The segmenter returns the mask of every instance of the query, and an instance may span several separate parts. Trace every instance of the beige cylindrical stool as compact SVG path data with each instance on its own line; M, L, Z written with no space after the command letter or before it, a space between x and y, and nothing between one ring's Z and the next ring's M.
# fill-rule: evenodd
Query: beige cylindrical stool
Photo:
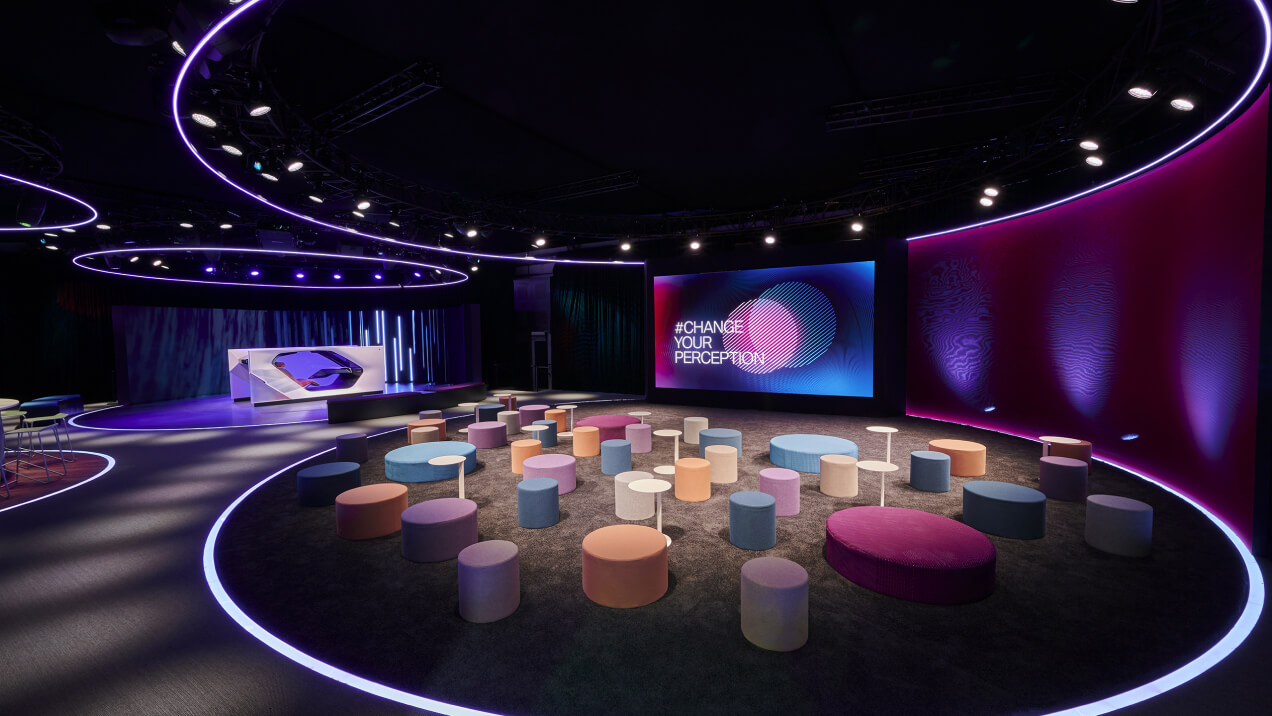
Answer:
M459 613L464 620L475 623L488 623L500 620L514 613L519 605L519 550L516 544L501 539L474 543L458 553L458 577Z
M508 438L521 432L520 419L519 412L514 410L505 410L497 413L497 420L505 424Z
M929 450L944 453L950 456L950 472L951 476L968 477L977 477L984 476L986 471L986 447L981 444L969 441L953 439L938 439L929 442Z
M1079 440L1075 443L1064 443L1054 442L1049 445L1049 455L1053 457L1063 457L1081 460L1087 463L1088 471L1089 475L1093 466L1092 451L1092 445L1089 441L1083 440Z
M683 435L685 444L698 445L698 435L701 430L708 428L708 419L704 417L686 417L684 420L684 426Z
M438 440L443 441L447 440L446 423L445 419L422 419L409 422L407 426L408 432L416 428L425 427L436 427L438 431Z
M632 608L650 604L664 595L668 585L667 546L664 535L646 525L609 525L589 533L582 542L582 580L584 592L594 603L616 608Z
M393 534L401 530L401 515L408 507L407 487L398 483L380 483L361 486L342 493L335 498L337 534L342 538L354 540L375 538Z
M775 651L790 651L800 648L806 643L808 635L808 606L809 580L807 572L803 567L789 560L777 557L760 557L746 561L741 570L741 628L746 639L760 648Z
M573 453L575 457L588 457L600 455L600 438L599 429L593 426L579 426L573 432Z
M566 411L561 409L550 409L544 412L544 420L554 420L557 424L557 434L567 432L566 423Z
M439 432L437 428L432 426L428 427L418 427L409 429L408 440L408 444L413 444L438 441L438 436Z
M615 511L617 518L625 520L646 520L655 516L655 495L651 493L640 493L630 489L629 484L637 480L655 478L651 473L640 471L629 471L620 473L614 477L615 495Z
M515 474L523 474L524 470L524 463L525 459L542 454L542 445L541 441L534 439L523 439L511 442L511 471Z
M709 500L711 493L711 464L705 458L682 458L675 463L675 474L674 489L676 498L681 501L696 502Z
M737 482L737 449L730 445L710 445L705 448L705 458L710 464L710 482L720 484L733 483Z
M823 494L834 497L856 497L859 493L857 459L847 455L829 454L820 457L820 489Z

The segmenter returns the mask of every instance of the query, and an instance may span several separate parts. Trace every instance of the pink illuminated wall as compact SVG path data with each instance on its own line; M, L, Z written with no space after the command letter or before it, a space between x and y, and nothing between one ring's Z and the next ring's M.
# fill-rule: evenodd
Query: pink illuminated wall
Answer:
M1267 92L1241 117L1200 146L1145 175L1096 194L1033 216L909 244L907 410L912 414L975 424L1024 435L1064 435L1092 440L1097 454L1162 480L1208 506L1249 541L1252 519L1257 361L1268 117Z

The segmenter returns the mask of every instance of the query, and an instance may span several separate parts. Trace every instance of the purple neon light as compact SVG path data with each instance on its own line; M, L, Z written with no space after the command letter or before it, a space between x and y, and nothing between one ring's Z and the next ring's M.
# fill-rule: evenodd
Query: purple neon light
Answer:
M150 253L171 253L180 247L150 247L137 249L111 249L83 253L73 258L73 263L81 268L113 276L175 282L214 285L331 290L396 289L399 285L355 285L327 286L257 283L163 277L107 270L83 264L81 260L108 255ZM386 263L440 270L460 277L459 279L435 284L421 285L408 285L404 288L417 289L432 288L461 283L469 279L467 274L452 268L399 259L345 255L317 252L240 248L222 248L221 253L242 253L297 256L311 258L326 258L360 261L378 264ZM260 271L252 270L251 275L256 276ZM298 273L296 278L303 278L303 274ZM382 275L376 274L378 280Z
M143 432L209 430L216 430L255 427L272 427L282 425L292 425L328 421L324 418L310 420L270 423L257 423L237 425L217 426L203 426L171 428L117 428L83 425L76 421L84 417L109 410L125 407L124 405L116 405L85 412L70 417L68 421L72 426L86 430L116 432Z
M50 193L71 201L87 209L91 216L79 222L74 223L25 227L18 226L12 227L0 227L0 232L48 231L60 229L69 229L91 223L97 219L99 215L96 209L83 200L61 191L37 184L30 181L6 174L0 172L0 179L5 179L42 191Z
M92 455L103 458L108 462L102 470L90 477L58 490L24 502L1 508L0 513L27 506L69 491L95 480L105 475L115 466L116 462L114 458L105 454L92 451L77 450L68 452L75 454Z

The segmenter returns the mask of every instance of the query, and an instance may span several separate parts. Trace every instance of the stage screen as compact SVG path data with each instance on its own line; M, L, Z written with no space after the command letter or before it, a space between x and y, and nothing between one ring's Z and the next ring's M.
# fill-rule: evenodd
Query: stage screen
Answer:
M860 262L708 273L658 276L653 278L655 387L660 388L862 397L874 396L874 307L875 261Z

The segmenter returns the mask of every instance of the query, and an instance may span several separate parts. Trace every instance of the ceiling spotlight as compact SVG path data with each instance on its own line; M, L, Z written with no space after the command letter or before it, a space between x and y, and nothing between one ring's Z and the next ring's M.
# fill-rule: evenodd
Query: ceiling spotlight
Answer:
M1155 93L1155 92L1147 88L1137 86L1129 89L1128 94L1137 99L1147 99L1152 97Z
M339 273L335 273L334 275L333 273L333 279L336 280L341 280L343 276Z
M690 246L691 250L696 250L700 249L701 245L699 241L694 241L690 243Z
M776 240L775 236L771 234L764 236L764 243L770 245L775 244Z
M235 156L243 156L243 151L236 146L232 144L221 144L221 149L228 154Z
M202 126L210 128L215 128L217 125L217 121L212 117L210 115L198 112L194 112L191 116L191 119Z
M445 231L443 235L449 238L454 238L454 236L453 234Z
M158 267L162 264L162 260L160 259L156 259L152 261L152 266Z
M278 177L270 173L266 172L261 172L260 176L270 181L276 182L279 181Z
M374 274L374 278L377 280L382 280L383 276L379 273L375 273L377 274Z
M178 40L172 40L171 45L172 49L179 55L183 57L187 55L186 51Z
M215 270L213 266L206 266L204 270L206 274L207 273L213 273Z
M361 218L365 218L365 214L364 213L360 211L355 210L351 212L355 217Z
M850 228L853 232L858 233L862 232L864 229L864 225L860 222L853 222L850 226Z
M188 222L182 222L178 224L182 228L187 228L185 229L193 228L193 224Z
M400 223L396 221L392 220L391 220L387 223L391 226L400 228Z
M227 230L232 228L232 224L228 223L223 223L219 225L219 228L223 230Z
M169 266L165 264L161 264L160 267L161 268L165 270L169 270L170 268Z
M1138 2L1138 0L1113 0L1113 2L1121 4L1134 4ZM242 0L231 0L231 3L238 2Z
M58 246L57 246L53 244L47 244L46 243L45 248L51 250L58 250Z
M994 202L992 198L986 197L981 197L979 200L980 205L987 207L992 206Z
M628 242L624 242L620 245L620 249L623 251L630 251L632 245Z
M359 210L365 211L371 207L371 202L364 198L357 201L356 208Z
M57 238L58 234L50 232L44 232L44 235L50 237Z
M469 238L474 238L478 236L478 230L475 228L470 228L464 233Z
M286 169L289 172L295 172L300 170L304 167L304 162L296 157L287 162Z
M272 107L266 103L257 101L249 103L249 111L248 112L251 117L259 117L269 113L271 111Z
M313 194L308 195L309 200L314 203L321 204L324 202L324 199L320 196Z
M542 237L537 237L534 242L534 245L540 247L546 245L546 238Z
M298 272L295 274L295 278L300 279L304 279L306 275L302 272Z
M992 197L997 197L1000 193L998 189L991 187L986 187L983 192L985 196Z
M1170 103L1171 107L1181 111L1190 111L1195 108L1195 104L1190 100L1182 98L1175 98Z
M261 271L253 269L249 273L250 276L255 277L259 276Z
M1102 166L1104 162L1100 157L1092 155L1093 156L1088 156L1085 160L1088 165L1096 167Z
M76 233L76 229L67 227L67 228L60 229L65 233L69 233L71 234Z
M477 272L479 268L476 264L470 266L470 272Z
M133 255L127 260L131 263L134 263L138 261L141 257L137 255Z
M102 224L97 224L95 228L99 230L110 230L111 226L109 224L101 223Z
M420 272L416 271L412 273L413 274L415 278L421 278L421 276Z

